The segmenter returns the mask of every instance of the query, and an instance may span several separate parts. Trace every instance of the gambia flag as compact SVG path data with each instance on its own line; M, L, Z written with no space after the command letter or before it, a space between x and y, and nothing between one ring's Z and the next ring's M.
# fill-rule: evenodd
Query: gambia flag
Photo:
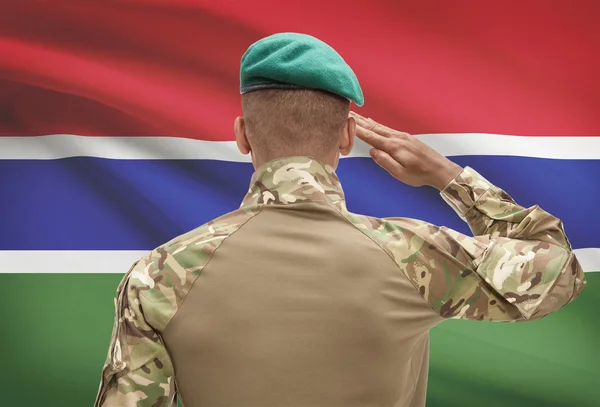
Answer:
M314 35L335 47L355 71L364 89L366 104L357 112L393 127L416 135L462 166L470 165L525 206L539 205L562 220L589 282L580 297L563 310L540 321L514 324L448 321L433 329L428 406L598 407L600 400L600 317L600 133L600 1L371 1L89 0L3 0L0 9L0 325L0 405L14 407L77 407L93 405L111 334L116 286L133 261L157 246L224 213L237 208L248 187L253 167L234 145L233 119L241 113L238 81L240 56L252 42L275 32L290 31ZM469 233L468 228L431 188L410 188L393 179L368 158L368 147L359 143L351 156L340 161L339 172L351 211L382 217L414 217Z

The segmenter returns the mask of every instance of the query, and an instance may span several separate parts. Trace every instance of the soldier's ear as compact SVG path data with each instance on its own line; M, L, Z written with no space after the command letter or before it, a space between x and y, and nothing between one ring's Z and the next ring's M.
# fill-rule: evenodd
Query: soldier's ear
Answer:
M243 117L236 117L234 124L234 130L236 137L236 143L240 152L245 155L249 154L251 152L251 148L247 138L246 130L245 121Z
M356 135L356 123L354 117L349 117L346 121L342 135L340 139L339 150L340 154L345 156L349 154L353 148L355 135Z

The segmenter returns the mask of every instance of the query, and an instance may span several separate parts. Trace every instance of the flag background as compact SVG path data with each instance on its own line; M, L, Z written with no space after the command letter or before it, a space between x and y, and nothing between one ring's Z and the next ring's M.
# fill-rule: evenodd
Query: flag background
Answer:
M576 136L597 140L600 135L600 80L600 33L596 27L600 6L597 1L521 2L431 1L411 2L387 1L240 1L146 0L142 1L6 0L0 14L0 200L0 297L1 349L0 404L10 406L81 406L93 404L112 326L114 291L129 263L115 270L115 264L91 255L78 271L69 266L69 253L64 253L65 274L47 273L61 268L62 262L40 253L70 251L144 251L238 206L253 170L248 162L215 159L233 137L233 119L239 113L238 62L247 46L261 37L282 30L313 34L334 46L355 70L363 87L366 102L360 113L413 134L480 133L505 134L509 145L513 136L545 137ZM600 400L597 307L600 296L600 273L587 273L588 285L580 297L566 309L543 320L524 324L501 324L448 321L433 330L428 406L596 406ZM592 152L588 159L533 158L516 150L513 155L457 155L452 158L461 165L471 165L526 206L537 203L562 219L574 248L599 248L600 157ZM468 230L432 190L403 187L363 157L344 159L339 168L351 210L381 216L409 216ZM137 150L142 159L99 157L95 149L74 149L67 154L46 138L31 139L38 149L63 158L42 159L28 148L19 148L27 138L55 134L69 134L106 139L112 155ZM144 150L142 141L149 136L214 141L213 159L182 159L186 151L164 149ZM10 263L8 253L19 253L32 262ZM87 274L89 269L101 270L103 274Z

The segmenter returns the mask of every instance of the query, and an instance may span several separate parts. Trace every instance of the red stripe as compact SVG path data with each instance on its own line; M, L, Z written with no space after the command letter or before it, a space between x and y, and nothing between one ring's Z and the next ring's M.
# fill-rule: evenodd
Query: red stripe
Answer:
M249 2L154 0L120 2L64 0L47 1L29 0L26 6L20 2L8 2L0 15L0 135L31 135L59 133L94 135L167 135L218 140L232 140L232 120L239 112L238 77L239 60L246 47L262 36L279 31L296 31L314 34L337 48L358 74L367 100L362 113L412 133L475 132L533 135L600 135L600 81L596 80L600 67L600 31L595 29L600 3L594 0L548 5L548 1L462 2L414 2L380 1L363 2L285 1L253 1Z

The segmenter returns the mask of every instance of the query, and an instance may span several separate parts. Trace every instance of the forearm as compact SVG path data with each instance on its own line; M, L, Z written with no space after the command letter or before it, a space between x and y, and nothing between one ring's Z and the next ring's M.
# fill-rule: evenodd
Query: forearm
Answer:
M542 209L536 205L529 208L525 208L519 205L505 192L492 184L470 167L465 167L441 192L441 196L469 225L474 235L489 235L493 237L503 237L515 239L540 241L556 245L571 251L571 247L565 234L560 220Z
M513 320L523 320L540 318L565 306L579 294L585 285L584 273L573 252L564 231L560 220L537 206L526 208L519 205L505 192L492 184L471 168L467 167L440 192L442 196L468 224L479 242L487 242L488 247L480 254L472 250L474 271L487 283L489 288L499 293L503 299L518 309L521 316Z

